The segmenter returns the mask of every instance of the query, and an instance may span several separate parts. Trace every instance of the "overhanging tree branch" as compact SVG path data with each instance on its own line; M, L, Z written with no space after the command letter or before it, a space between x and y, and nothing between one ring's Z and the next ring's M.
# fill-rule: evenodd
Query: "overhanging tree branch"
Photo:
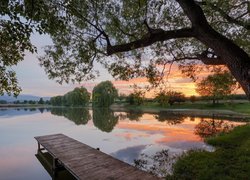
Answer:
M197 4L205 6L209 6L214 10L220 13L221 16L228 21L228 22L233 23L237 25L239 25L243 27L248 30L250 30L250 23L248 22L246 22L238 20L240 17L244 16L250 12L246 12L236 18L234 18L229 15L219 7L212 3L205 1L202 2L196 2Z
M218 58L210 57L206 57L201 55L197 55L197 56L190 57L186 56L178 58L176 57L177 58L173 58L175 59L171 61L167 61L167 63L176 62L182 61L193 60L198 60L205 64L206 65L226 65L221 58L217 57Z
M138 40L124 44L118 45L113 45L113 46L108 44L107 47L107 54L110 55L120 52L125 52L136 49L149 46L157 42L162 42L170 39L183 38L187 38L194 37L195 35L192 28L185 28L183 29L169 31L165 31L162 29L152 29L150 30L152 31L142 38Z

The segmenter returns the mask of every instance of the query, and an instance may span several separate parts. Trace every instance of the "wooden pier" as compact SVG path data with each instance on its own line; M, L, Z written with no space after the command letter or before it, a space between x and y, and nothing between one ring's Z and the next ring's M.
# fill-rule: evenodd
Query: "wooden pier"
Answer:
M110 180L117 180L115 179L124 180L153 180L158 178L148 173L138 169L134 167L100 151L80 142L65 135L61 134L53 134L55 135L50 135L35 137L38 143L38 151L40 152L46 150L53 158L53 162L52 169L54 173L56 170L62 168L62 167L66 169L77 179L83 180L84 179L99 180L103 179Z

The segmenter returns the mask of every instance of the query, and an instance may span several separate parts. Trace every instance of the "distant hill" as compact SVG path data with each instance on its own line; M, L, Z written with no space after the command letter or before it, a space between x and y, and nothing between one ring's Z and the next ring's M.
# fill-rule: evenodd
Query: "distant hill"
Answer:
M50 97L42 97L30 95L20 94L22 95L19 95L16 99L15 97L6 95L0 96L0 100L4 100L8 102L11 102L19 100L20 101L28 100L28 101L30 100L35 101L39 101L40 98L43 98L44 101L49 100L50 100Z

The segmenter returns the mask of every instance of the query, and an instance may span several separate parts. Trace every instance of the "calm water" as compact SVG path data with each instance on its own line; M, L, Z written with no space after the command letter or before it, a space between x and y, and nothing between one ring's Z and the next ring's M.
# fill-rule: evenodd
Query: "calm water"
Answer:
M219 131L224 128L231 127L231 124L238 125L242 123L240 123L224 120L218 120L209 118L187 117L180 115L172 115L168 113L151 114L145 113L123 112L114 112L107 110L95 109L97 110L90 110L77 108L73 109L31 109L0 109L0 180L27 180L31 179L42 180L51 179L50 176L35 156L37 149L37 143L33 137L43 135L58 133L62 133L80 141L90 146L95 148L99 147L102 151L128 163L133 164L134 159L139 158L141 153L152 154L163 149L168 149L170 153L180 153L187 150L200 148L210 150L212 149L201 140L211 133Z

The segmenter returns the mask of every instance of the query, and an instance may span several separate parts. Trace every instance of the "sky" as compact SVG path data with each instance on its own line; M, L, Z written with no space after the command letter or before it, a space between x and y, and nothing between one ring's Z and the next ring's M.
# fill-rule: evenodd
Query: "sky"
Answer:
M53 44L49 36L35 34L31 37L31 41L37 48L38 53L34 54L27 52L25 54L24 60L12 68L16 71L17 76L20 87L21 86L22 90L21 94L27 94L39 96L51 96L62 95L72 90L76 87L78 87L85 83L89 83L89 85L93 86L97 83L106 80L114 80L101 66L97 64L95 68L102 69L100 73L101 77L93 81L83 82L80 84L77 83L75 84L70 83L68 84L65 83L61 85L53 80L49 79L44 70L43 67L40 67L38 59L38 56L41 56L43 53L43 48L47 45ZM87 89L91 90L91 86Z
M67 84L65 83L61 85L55 82L55 80L50 80L46 74L43 68L39 66L38 56L43 54L43 49L46 45L53 44L49 36L43 35L34 34L31 38L32 43L37 47L38 53L36 54L32 54L27 52L25 56L23 61L13 68L16 71L18 80L22 90L21 94L27 94L46 97L49 96L49 97L58 95L62 95L72 90L76 87L83 86L87 88L90 93L94 86L100 82L107 80L111 80L120 93L128 94L132 92L133 90L132 86L135 84L139 85L143 85L147 83L145 78L136 78L129 81L114 80L110 74L101 65L97 64L93 67L100 71L100 77L94 80L73 84L71 83ZM182 92L187 96L198 95L195 91L195 84L190 78L184 77L178 69L177 65L173 65L170 75L168 77L168 82L165 86L174 90ZM153 97L155 93L152 91L147 93L146 92L146 97ZM208 74L204 73L200 75L205 76Z

